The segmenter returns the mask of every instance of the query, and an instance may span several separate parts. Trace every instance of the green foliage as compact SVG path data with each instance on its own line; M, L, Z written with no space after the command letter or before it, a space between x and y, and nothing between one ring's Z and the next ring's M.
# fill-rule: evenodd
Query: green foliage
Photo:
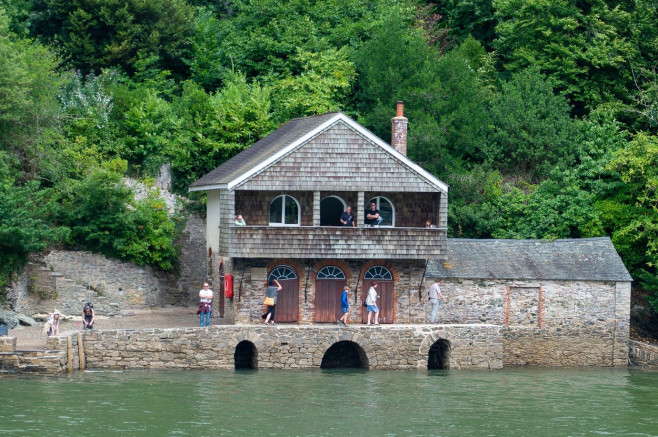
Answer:
M176 126L173 140L167 143L164 154L172 162L172 171L176 178L174 185L181 192L185 192L189 184L247 147L273 130L274 126L271 119L269 90L256 84L248 84L244 75L234 74L229 75L224 88L214 94L208 94L192 82L184 83L182 96L175 103L173 108L176 120Z
M187 71L182 59L188 54L189 40L193 33L194 8L183 0L67 0L33 0L32 34L55 44L62 50L68 64L84 73L99 72L102 68L119 67L129 74L135 73L135 65L139 60L154 57L160 70L168 69L178 75L182 75Z
M569 106L564 97L554 95L552 81L547 79L536 68L526 70L514 75L508 83L503 84L502 91L492 102L491 113L491 129L486 150L486 160L505 174L518 174L526 176L533 180L542 180L554 165L569 165L572 160L572 142L575 126L569 116Z
M64 229L50 226L47 217L47 210L43 204L39 185L35 180L24 184L17 184L16 178L19 174L15 170L19 164L14 159L4 151L0 151L0 290L12 274L18 270L26 262L28 253L41 250L49 243L60 241L68 232ZM1 292L0 300L4 300Z
M56 98L61 78L55 73L56 60L53 54L45 47L26 39L17 37L9 31L9 20L0 8L0 82L0 150L6 150L18 157L26 179L32 179L38 171L39 163L44 154L43 143L57 125L58 117L58 103Z
M177 266L177 250L174 243L177 233L176 223L169 218L164 203L153 194L143 201L135 201L133 191L123 184L121 176L126 164L120 161L111 161L106 165L106 169L96 170L80 181L69 180L66 187L62 187L50 201L49 208L53 213L55 222L70 229L68 243L74 246L129 260L140 265L151 264L165 270L172 270Z
M626 187L615 200L624 202L618 205L607 203L610 220L617 222L612 239L634 278L638 279L644 289L654 292L651 303L658 312L658 278L657 274L658 260L658 138L639 133L626 147L615 154L608 168L618 172Z
M433 2L435 11L441 17L439 27L448 31L451 36L459 44L466 40L469 36L474 38L484 46L490 48L495 35L495 29L496 21L494 15L494 8L491 0L438 0Z
M302 66L302 72L297 75L287 75L279 79L270 80L269 83L272 88L273 113L274 119L280 122L284 122L292 118L314 115L341 109L341 104L347 100L356 78L355 67L349 59L348 51L344 48L339 50L331 48L319 53L310 53L299 50L292 58Z
M493 0L497 22L495 46L500 54L506 71L518 72L529 67L536 67L555 80L555 89L568 95L578 113L584 113L603 103L625 98L627 85L630 78L626 61L637 56L636 46L624 36L631 17L618 7L611 9L604 1L574 2L566 0Z
M337 50L345 46L351 47L368 38L371 30L381 22L384 11L393 15L405 14L412 17L414 10L398 0L328 0L320 2L309 0L292 0L288 1L270 0L251 1L245 0L232 1L230 16L223 20L220 30L221 47L218 52L220 64L229 69L243 72L249 77L276 75L297 75L304 71L305 59L293 59L292 55L300 48L306 53L322 53L331 49Z

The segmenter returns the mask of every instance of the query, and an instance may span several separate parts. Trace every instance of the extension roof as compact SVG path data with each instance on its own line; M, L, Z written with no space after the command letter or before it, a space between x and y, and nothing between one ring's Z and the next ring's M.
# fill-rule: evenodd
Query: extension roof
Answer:
M608 237L597 238L546 240L506 240L448 239L445 260L429 260L426 275L431 278L492 279L608 281L631 282L632 278L625 267L611 241Z
M414 163L364 127L341 112L332 112L309 117L293 119L190 185L189 191L199 191L217 189L225 189L232 190L259 173L272 166L296 150L303 146L315 137L342 122L363 138L380 152L386 154L414 173L423 180L442 192L447 192L448 186ZM349 147L344 148L349 151Z

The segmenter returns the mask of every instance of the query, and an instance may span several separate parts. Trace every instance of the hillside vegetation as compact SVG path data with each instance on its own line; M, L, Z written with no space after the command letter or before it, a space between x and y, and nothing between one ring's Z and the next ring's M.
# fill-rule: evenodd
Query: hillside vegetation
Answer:
M634 279L636 289L644 292L658 311L658 156L657 3L643 0L438 0L434 2L397 0L0 0L0 286L25 263L27 253L53 245L86 249L174 271L178 255L174 241L181 224L176 216L170 217L156 192L139 202L121 180L126 175L149 182L163 163L171 163L174 191L185 195L187 185L291 119L339 109L387 140L396 100L403 100L409 123L409 157L450 185L449 235L453 237L547 239L610 236ZM191 204L203 204L204 198L193 198Z

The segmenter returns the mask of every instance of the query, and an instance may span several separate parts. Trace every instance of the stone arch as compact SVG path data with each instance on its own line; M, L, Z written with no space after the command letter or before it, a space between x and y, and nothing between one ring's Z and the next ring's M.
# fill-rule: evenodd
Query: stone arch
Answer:
M417 365L418 368L426 367L429 369L449 369L450 367L452 345L449 336L440 336L438 332L432 332L424 338L419 347L419 359Z
M314 367L321 367L325 355L331 347L340 342L350 342L356 344L363 352L367 361L367 368L376 368L378 363L376 354L374 349L368 340L358 333L349 331L341 331L327 335L326 343L324 343L319 345L312 357Z
M234 366L236 370L254 370L258 369L258 350L253 342L246 340L241 340L236 346L234 350Z

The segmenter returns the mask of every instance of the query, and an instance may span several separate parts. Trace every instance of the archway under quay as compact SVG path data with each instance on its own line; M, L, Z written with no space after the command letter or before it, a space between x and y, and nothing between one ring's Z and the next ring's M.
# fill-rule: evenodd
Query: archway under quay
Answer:
M323 356L320 368L324 369L369 368L369 360L364 350L358 343L348 340L344 340L336 343L329 347Z
M258 353L255 345L250 341L244 340L239 342L235 349L234 356L234 364L236 370L256 370L258 367Z

